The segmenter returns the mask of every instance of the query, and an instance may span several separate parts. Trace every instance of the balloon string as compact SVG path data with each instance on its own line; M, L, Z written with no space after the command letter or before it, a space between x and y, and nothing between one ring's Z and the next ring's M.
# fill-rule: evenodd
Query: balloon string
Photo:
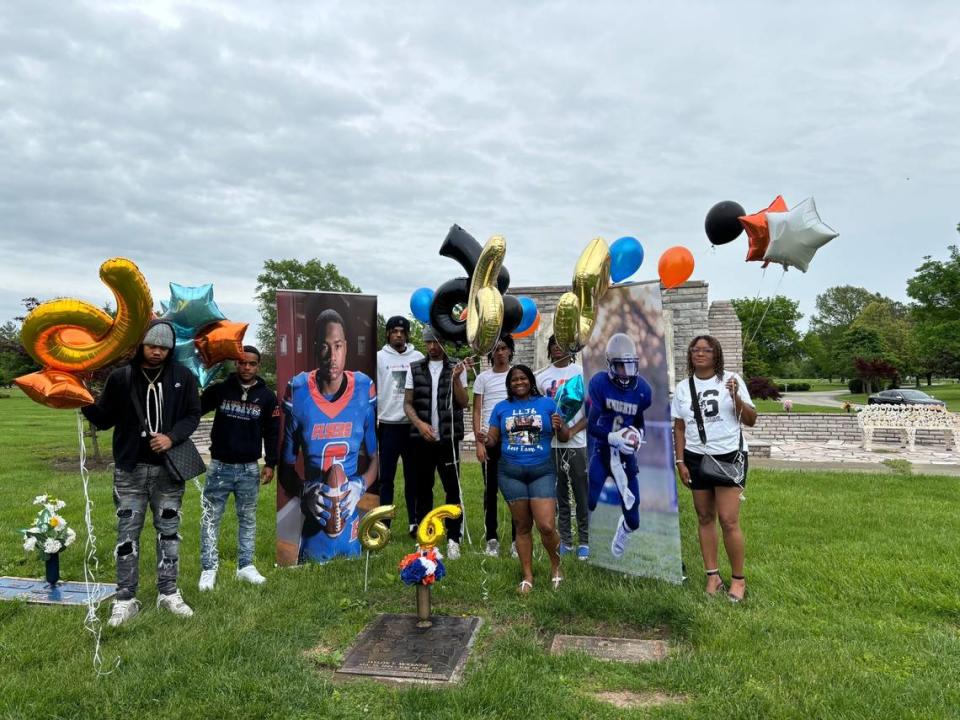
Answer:
M364 578L364 593L366 593L368 589L369 561L370 563L370 551L367 549L365 553L366 557L365 561Z
M76 410L78 432L80 472L85 503L84 518L87 533L86 535L83 565L85 596L87 611L83 626L94 637L93 665L97 676L109 675L120 665L120 656L116 657L113 668L103 671L103 659L101 653L101 638L102 626L97 614L101 603L99 587L95 573L100 569L96 551L96 540L92 517L93 503L89 494L89 472L86 466L86 452L84 436L83 417L79 409Z
M450 431L451 451L452 462L457 482L458 494L460 504L462 519L462 529L468 545L472 548L472 541L470 536L465 503L462 489L461 476L457 451L455 435L455 427L453 406L454 402L453 384L454 379L451 374L451 385L449 393L449 406L451 433ZM479 356L470 356L464 360L472 360Z
M779 289L786 272L785 267L767 304L763 314L748 342L748 343L752 343L758 333L763 321L773 302L777 295L776 294Z
M750 307L750 313L742 329L745 334L749 332L749 329L756 314L756 310L759 304L759 299L762 292L763 283L765 279L766 271L765 266L762 270L762 274L756 295Z
M205 485L200 484L199 477L194 477L193 481L200 494L200 516L201 532L206 534L207 546L213 551L217 546L217 536L212 518L212 503L205 497L204 490ZM215 573L219 568L219 554L217 551L212 569Z

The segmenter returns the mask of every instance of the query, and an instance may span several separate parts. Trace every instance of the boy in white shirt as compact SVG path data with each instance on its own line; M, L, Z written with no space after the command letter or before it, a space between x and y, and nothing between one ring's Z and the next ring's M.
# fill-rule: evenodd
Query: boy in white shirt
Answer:
M509 372L514 354L514 341L511 335L503 335L495 347L487 356L492 367L479 373L475 379L473 391L474 401L472 418L476 441L476 454L483 473L484 483L484 510L486 543L485 554L495 557L499 554L498 525L498 465L501 451L499 445L492 447L485 447L486 435L492 410L497 403L507 399L506 379ZM515 528L511 531L515 540Z
M564 443L554 436L552 444L557 473L558 527L561 539L560 555L573 553L570 494L572 490L576 511L576 520L579 543L576 551L578 559L585 560L589 557L589 521L586 460L587 456L586 426L588 421L582 407L568 425L570 429L570 439ZM537 374L537 385L544 396L554 399L562 386L571 379L583 375L582 367L573 362L573 356L560 347L553 334L548 341L548 355L553 363Z

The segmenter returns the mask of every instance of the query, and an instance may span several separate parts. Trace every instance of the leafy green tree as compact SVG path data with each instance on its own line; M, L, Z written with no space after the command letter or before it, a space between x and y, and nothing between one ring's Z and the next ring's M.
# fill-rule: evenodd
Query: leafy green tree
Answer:
M803 356L803 375L807 377L826 378L829 382L835 373L833 359L827 350L819 334L809 329L804 335L801 341L801 345Z
M894 367L897 372L893 382L898 383L899 379L907 375L918 375L919 349L909 311L903 304L884 300L872 302L866 306L851 326L874 329L879 335L885 349L883 360Z
M879 332L872 328L861 326L853 325L844 331L835 348L836 358L842 377L859 377L857 362L861 361L874 362L887 360L887 350Z
M295 259L271 260L264 261L263 273L258 274L255 297L261 321L258 331L259 348L263 354L262 368L265 374L275 374L276 321L276 293L278 289L331 291L359 293L361 289L353 284L339 272L334 264L313 259L303 262Z
M840 376L841 380L852 376L852 365L850 359L839 352L839 345L845 332L856 320L865 307L873 302L879 301L894 302L878 293L871 292L861 287L845 285L832 287L817 296L815 303L817 313L811 317L810 329L818 334L829 356L834 359L832 373Z
M949 258L944 261L935 260L928 256L924 257L924 262L907 282L907 293L914 301L913 311L919 355L929 384L933 374L955 377L960 376L960 251L956 245L948 246Z
M742 326L744 370L747 377L771 375L782 376L785 369L801 358L800 336L796 326L802 315L798 309L798 302L779 295L766 300L751 298L731 300Z

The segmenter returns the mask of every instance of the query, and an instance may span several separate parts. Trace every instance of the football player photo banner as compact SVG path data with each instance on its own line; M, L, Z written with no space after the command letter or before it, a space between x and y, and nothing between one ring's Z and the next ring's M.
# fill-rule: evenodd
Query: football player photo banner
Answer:
M681 583L682 573L677 487L675 476L672 428L669 408L668 359L659 283L651 282L611 287L602 298L598 312L596 330L582 352L588 420L588 503L590 511L590 562L609 569Z
M378 498L365 491L370 484L364 476L377 452L376 429L376 400L377 300L375 296L344 293L277 290L277 386L282 412L281 448L278 471L276 556L278 565L286 566L310 562L325 562L336 557L357 557L362 553L357 530L362 512L378 505Z

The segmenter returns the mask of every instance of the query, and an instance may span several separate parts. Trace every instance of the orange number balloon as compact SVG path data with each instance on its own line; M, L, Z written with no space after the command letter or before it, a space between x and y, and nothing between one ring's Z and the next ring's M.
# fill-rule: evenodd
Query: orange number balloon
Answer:
M138 343L145 331L152 313L152 298L145 279L133 262L122 257L104 261L100 269L101 280L113 291L117 307L115 318L95 306L77 299L59 299L41 304L25 318L21 331L21 341L26 351L41 365L48 369L70 372L86 372L106 365L121 357Z
M694 268L694 259L692 253L686 248L682 246L675 246L668 249L661 255L658 266L659 276L664 287L669 289L674 288L682 284L692 275Z

